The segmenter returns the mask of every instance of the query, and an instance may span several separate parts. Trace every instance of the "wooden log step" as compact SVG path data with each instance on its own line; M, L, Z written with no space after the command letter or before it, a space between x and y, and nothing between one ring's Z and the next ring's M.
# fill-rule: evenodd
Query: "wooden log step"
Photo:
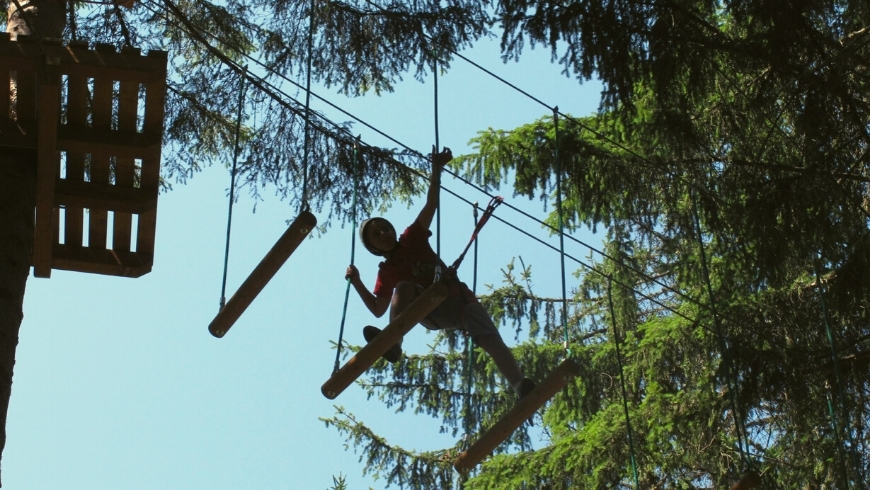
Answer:
M530 393L521 400L454 461L453 467L461 473L466 473L491 453L497 446L503 442L541 407L561 390L572 379L579 374L580 369L576 362L570 359L566 359L555 369Z
M329 399L334 399L394 345L398 342L417 324L422 320L442 302L450 292L444 282L437 282L427 289L384 328L382 332L369 342L323 384L321 390L323 395Z
M267 284L315 226L317 222L316 217L309 212L303 211L299 215L260 262L231 298L221 309L208 328L210 333L217 338L222 338Z

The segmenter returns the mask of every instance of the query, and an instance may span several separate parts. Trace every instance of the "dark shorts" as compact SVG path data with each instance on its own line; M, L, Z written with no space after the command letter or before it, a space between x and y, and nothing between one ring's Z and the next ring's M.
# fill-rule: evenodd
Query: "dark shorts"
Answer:
M498 332L489 315L483 307L477 302L469 302L462 298L448 297L426 317L421 321L422 325L430 330L457 329L466 332L473 338L485 335L498 335ZM417 284L419 294L423 292L423 288Z

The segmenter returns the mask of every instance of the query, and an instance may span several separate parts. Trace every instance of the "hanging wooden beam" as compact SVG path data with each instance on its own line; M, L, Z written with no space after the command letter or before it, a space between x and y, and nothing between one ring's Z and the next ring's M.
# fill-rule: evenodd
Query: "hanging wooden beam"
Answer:
M309 212L303 210L261 261L217 315L208 327L211 334L218 338L223 337L285 262L310 232L318 224L315 216Z
M580 368L576 362L570 359L566 359L526 396L521 400L473 444L454 461L453 467L461 473L466 473L492 452L496 447L504 441L542 406L556 394L573 378L579 374Z
M391 321L388 326L365 346L323 384L321 390L324 396L330 399L334 399L394 345L400 341L414 326L422 320L446 298L449 293L447 286L441 282L437 282L427 289L404 310Z
M748 490L756 488L761 485L761 479L759 475L754 471L750 470L736 483L729 490Z

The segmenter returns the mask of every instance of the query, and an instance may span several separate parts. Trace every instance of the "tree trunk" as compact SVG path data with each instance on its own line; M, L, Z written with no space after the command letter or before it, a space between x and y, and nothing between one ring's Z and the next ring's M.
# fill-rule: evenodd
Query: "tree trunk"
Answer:
M34 212L36 192L36 152L3 148L0 152L0 458L6 441L6 421L11 391L12 380L19 329L23 316L23 302L27 276L29 272L34 232Z
M0 459L6 442L6 422L11 392L13 372L19 331L23 316L23 302L27 278L30 268L34 234L34 213L36 197L36 151L0 147ZM20 34L31 34L46 37L61 38L65 22L65 0L18 0L24 14L19 13L14 1L9 2L7 31L14 37ZM9 118L11 114L0 114L0 118Z

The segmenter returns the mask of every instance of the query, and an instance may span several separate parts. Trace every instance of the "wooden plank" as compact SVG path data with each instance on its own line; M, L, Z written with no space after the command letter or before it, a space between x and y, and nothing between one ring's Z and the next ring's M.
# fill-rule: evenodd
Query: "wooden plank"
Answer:
M87 208L92 210L97 209L116 212L115 230L117 230L117 215L122 214L130 215L132 213L139 214L155 209L157 204L157 197L147 190L139 188L91 182L85 182L66 179L58 179L55 188L55 205L64 206L68 212L72 208L78 209ZM128 223L127 229L128 245L131 228Z
M112 45L98 45L96 50L89 50L86 43L75 43L71 42L61 56L62 72L66 74L84 76L92 78L106 78L114 80L148 84L156 82L165 77L166 56L164 51L152 50L147 57L140 56L139 51L126 49L118 54ZM163 53L162 60L159 53Z
M119 97L118 130L136 132L139 87L139 83L120 82ZM130 212L116 211L114 216L113 235L113 249L121 251L131 251L132 216ZM134 190L134 162L133 158L122 156L116 156L115 187L139 191L144 191L140 188ZM154 196L154 209L156 209L156 192Z
M10 64L5 66L13 67L17 63L32 63L34 67L40 63L42 54L40 50L39 46L31 36L21 35L17 36L17 41L11 41L8 35L4 35L0 40L0 56Z
M162 75L152 83L146 85L144 122L143 127L143 133L162 140L166 91L166 52L151 51L148 57L162 62ZM156 210L140 214L138 226L136 251L153 254L156 228ZM141 188L157 192L159 185L160 163L160 147L156 146L146 157L142 158L141 181Z
M466 473L492 452L496 447L504 441L542 406L562 389L569 381L579 374L580 369L576 362L570 359L566 359L526 396L521 400L454 461L453 467L462 474Z
M296 249L302 241L316 225L317 221L313 214L303 211L291 224L261 261L217 315L208 327L210 332L217 338L223 337Z
M384 329L326 381L322 386L321 391L326 398L334 399L375 362L442 302L450 292L443 282L437 282L424 291L420 296L390 322Z
M159 153L161 138L157 135L141 133L134 131L111 130L107 128L92 128L76 125L63 125L58 132L58 148L62 151L85 153L95 153L132 158L142 158L155 152Z
M0 40L0 65L10 70L21 70L37 72L42 65L42 61L46 56L55 60L60 57L61 41L57 39L43 39L41 43L34 37L25 35L19 35L17 41L10 41L8 35Z
M88 91L86 78L79 76L69 76L67 91L67 119L66 124L61 126L59 133L67 128L72 127L85 127L87 120L87 103ZM66 205L65 222L65 244L72 246L82 246L83 240L83 206L77 206L69 202L55 202L60 205ZM84 182L85 158L84 152L66 151L66 170L65 185L73 185ZM64 150L60 142L61 135L59 134L58 148ZM59 186L56 191L60 190Z
M93 105L92 122L94 130L111 130L112 112L113 85L111 80L96 78L93 84ZM93 249L107 249L107 211L98 209L89 209L89 247ZM110 176L110 159L106 154L92 152L90 164L90 182L101 184L109 184Z
M54 209L54 189L59 170L59 158L56 149L56 141L60 104L60 76L56 66L47 64L39 89L39 117L37 163L37 188L35 232L33 250L33 258L34 276L47 278L51 276L52 260L52 248L55 241L57 225Z
M55 244L53 251L53 265L55 269L99 274L134 278L139 277L151 271L151 266L153 258L149 255L132 252L123 252L111 250L95 250L88 247L79 247L62 244Z

